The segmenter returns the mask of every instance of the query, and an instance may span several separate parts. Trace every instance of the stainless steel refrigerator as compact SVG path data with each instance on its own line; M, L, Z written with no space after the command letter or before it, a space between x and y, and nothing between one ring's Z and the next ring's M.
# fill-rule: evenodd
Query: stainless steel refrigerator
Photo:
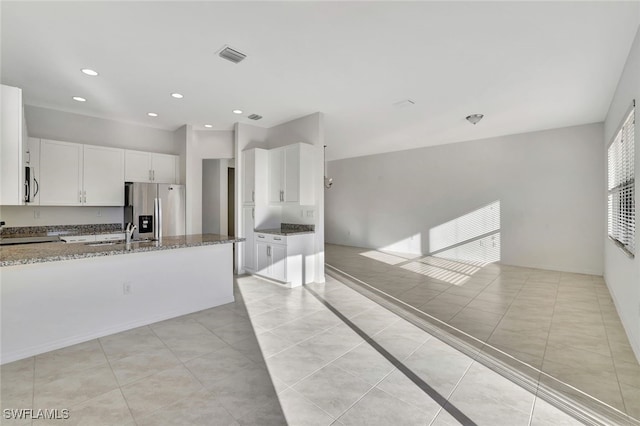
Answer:
M133 234L133 239L153 239L158 240L165 236L185 235L186 231L185 219L186 215L185 198L185 185L142 183L134 183L126 182L125 187L125 196L124 219L125 227L128 223L132 223L138 227Z

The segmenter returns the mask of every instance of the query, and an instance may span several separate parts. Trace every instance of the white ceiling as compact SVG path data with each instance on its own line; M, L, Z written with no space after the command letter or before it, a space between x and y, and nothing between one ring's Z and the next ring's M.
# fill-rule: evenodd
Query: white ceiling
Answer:
M230 129L237 120L268 127L318 111L325 113L325 134L328 159L340 158L603 121L640 20L640 3L636 2L212 2L2 2L2 83L22 87L25 103L172 130L188 122L200 130L206 122L218 129ZM248 54L248 58L237 66L215 55L225 43ZM485 113L485 119L475 127L463 120L470 113ZM86 66L100 71L100 77L87 77L79 71ZM392 105L409 97L417 104L403 109ZM259 123L245 118L251 112L265 116ZM169 97L172 91L184 94L182 101ZM72 95L89 99L83 104L71 100ZM232 113L234 107L246 111L242 118ZM160 115L155 119L145 116L150 110Z

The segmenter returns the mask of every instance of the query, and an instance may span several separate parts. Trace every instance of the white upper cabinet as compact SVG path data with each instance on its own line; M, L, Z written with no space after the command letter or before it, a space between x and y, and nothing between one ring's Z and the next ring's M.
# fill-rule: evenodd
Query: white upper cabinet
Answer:
M24 169L24 152L23 139L27 137L24 128L24 121L21 89L1 84L0 89L1 106L0 111L1 115L0 120L1 135L0 144L0 205L24 205L25 188Z
M125 181L132 182L167 183L177 183L177 156L173 155L164 154L130 150L125 150Z
M273 204L280 204L284 202L284 149L274 149L269 151L269 202Z
M243 204L247 204L251 205L255 203L255 149L251 149L243 152L243 162L242 166L243 170L243 188L242 196Z
M303 205L315 205L314 170L314 146L307 144L299 143L271 150L269 154L269 203L274 204L280 204L289 203Z
M125 181L132 182L151 182L151 175L152 171L151 160L151 155L149 152L145 152L129 150L125 150Z
M242 200L245 205L267 206L268 176L267 172L268 162L268 151L259 148L255 148L243 152L243 183Z
M85 205L96 206L122 206L124 202L124 153L122 149L48 140L42 139L40 145L40 173L39 186L40 204L59 206L70 205L81 206Z
M42 139L40 149L40 205L82 205L83 197L82 191L83 157L83 145L79 144Z
M176 183L176 156L156 153L152 153L152 175L154 183Z
M124 150L115 148L88 145L84 145L83 184L83 204L90 206L122 206L124 203Z

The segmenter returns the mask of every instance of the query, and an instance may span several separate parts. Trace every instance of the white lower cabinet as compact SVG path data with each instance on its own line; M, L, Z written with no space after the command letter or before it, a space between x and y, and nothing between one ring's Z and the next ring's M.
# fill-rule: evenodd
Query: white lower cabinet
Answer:
M312 282L314 277L313 234L306 234L285 236L261 233L255 232L256 274L295 287Z

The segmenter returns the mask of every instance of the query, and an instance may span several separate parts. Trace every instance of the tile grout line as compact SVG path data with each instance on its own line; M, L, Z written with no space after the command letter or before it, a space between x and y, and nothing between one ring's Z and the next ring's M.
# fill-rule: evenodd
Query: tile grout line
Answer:
M118 390L124 401L126 406L129 411L131 417L136 425L138 424L134 416L128 401L125 396L122 390L122 387L118 380L110 360L105 351L102 343L99 337L97 340L113 376L116 383L118 387Z
M629 411L627 407L627 403L624 397L624 393L621 386L619 377L618 368L616 364L611 346L611 342L609 336L602 311L602 306L600 300L600 298L596 292L596 298L598 302L599 312L600 310L600 316L602 320L604 328L611 359L614 369L616 375L616 379L620 393L621 400L625 410L625 413L630 416Z

